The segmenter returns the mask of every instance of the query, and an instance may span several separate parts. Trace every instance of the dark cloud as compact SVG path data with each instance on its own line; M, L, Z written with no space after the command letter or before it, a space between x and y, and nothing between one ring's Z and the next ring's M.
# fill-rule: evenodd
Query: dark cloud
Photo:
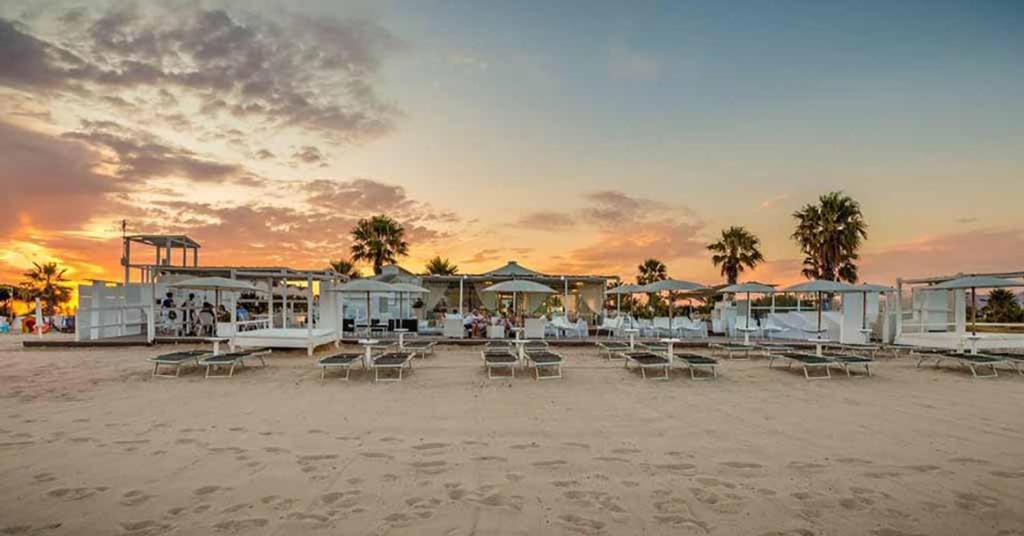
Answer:
M196 182L220 182L250 176L243 167L237 164L223 163L201 157L190 150L168 144L150 133L129 128L110 121L82 121L82 129L64 134L65 138L79 140L94 146L108 149L116 155L116 160L108 162L116 168L116 176L138 182L142 182L156 178L179 177Z
M301 146L296 152L292 154L292 159L297 162L305 164L325 164L325 157L321 151L316 146Z
M460 263L471 264L477 264L496 261L502 258L502 250L496 249L484 249L479 251L470 257L459 261Z
M374 78L383 58L405 47L404 43L376 22L360 19L336 19L285 14L272 19L249 13L230 13L225 10L175 6L172 13L153 8L145 12L131 3L117 3L96 17L85 11L66 12L59 16L63 22L80 29L51 40L33 33L32 29L14 21L0 19L0 47L6 59L0 63L0 84L18 89L79 94L91 90L115 98L118 90L145 87L159 89L162 103L178 102L178 93L187 93L201 100L201 113L213 115L221 113L319 132L337 141L362 142L389 132L402 112L393 104L377 95Z
M254 154L255 158L260 160L273 159L276 155L267 149L260 149Z
M574 218L570 215L552 211L537 211L524 216L516 223L520 226L535 229L549 231L558 231L573 227L576 223Z

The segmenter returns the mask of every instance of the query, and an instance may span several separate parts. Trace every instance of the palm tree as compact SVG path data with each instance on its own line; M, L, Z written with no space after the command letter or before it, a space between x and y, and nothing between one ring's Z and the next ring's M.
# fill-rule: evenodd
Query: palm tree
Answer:
M40 264L33 262L33 269L24 273L25 280L20 283L21 297L26 301L33 301L38 298L42 304L43 314L47 316L53 315L58 306L68 302L72 296L72 288L61 284L69 281L64 277L66 269L59 268L55 262Z
M393 219L385 215L379 215L366 219L361 219L351 233L353 241L351 248L353 261L367 261L371 263L375 274L380 274L382 266L386 263L393 263L397 261L398 257L407 255L408 245L404 240L404 227Z
M807 205L793 214L798 226L791 237L798 243L804 256L802 274L809 279L823 279L855 283L858 279L857 266L855 262L859 257L857 252L863 240L867 238L867 225L863 217L859 203L841 192L830 192L821 196L817 205Z
M994 289L989 293L987 304L980 310L982 317L986 322L1003 323L1019 322L1024 316L1024 312L1021 308L1014 293L1005 289Z
M644 285L657 281L668 279L666 265L660 260L649 258L638 266L638 272L636 278L637 284ZM655 293L648 293L648 305L652 315L661 310L661 298Z
M353 262L345 259L340 259L335 261L329 261L329 268L342 275L352 279L359 278L361 275Z
M0 284L0 316L10 318L12 315L12 303L16 296L16 290L12 286Z
M760 239L742 226L732 226L721 232L721 236L718 241L707 246L708 251L713 252L712 261L714 265L721 267L721 275L725 276L728 284L732 285L737 283L739 274L748 268L752 269L765 260L760 250Z
M450 262L449 258L442 258L439 256L435 256L427 261L425 268L426 274L433 275L456 275L458 272L458 266Z

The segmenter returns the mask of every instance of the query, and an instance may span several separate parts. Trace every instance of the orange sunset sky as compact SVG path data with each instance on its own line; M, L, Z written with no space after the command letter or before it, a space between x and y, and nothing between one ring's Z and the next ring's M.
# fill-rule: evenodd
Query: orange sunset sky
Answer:
M799 280L800 254L791 239L792 212L828 190L843 190L861 202L870 228L861 263L861 280L892 284L896 277L1024 269L1024 42L1022 5L1012 2L905 2L856 5L803 2L756 2L740 14L719 3L487 2L112 2L4 2L0 10L0 282L16 282L33 261L58 261L73 279L120 279L119 220L128 219L130 233L186 233L202 243L202 263L318 267L348 254L350 229L359 218L383 212L404 223L412 253L400 263L417 272L431 255L447 256L465 272L484 271L512 259L544 272L618 274L632 279L636 265L649 256L664 260L672 277L714 283L722 280L704 248L725 226L744 225L760 236L767 263L745 278L783 284Z

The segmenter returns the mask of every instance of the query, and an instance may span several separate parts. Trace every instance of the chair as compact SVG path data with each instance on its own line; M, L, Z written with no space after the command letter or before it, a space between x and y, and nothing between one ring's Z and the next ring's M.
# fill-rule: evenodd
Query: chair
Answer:
M772 368L774 361L778 359L784 359L788 361L787 368L791 368L794 363L798 364L801 368L805 377L807 380L818 379L831 379L830 366L836 364L835 360L829 357L816 355L811 353L795 352L775 352L769 354L768 358L769 362L769 368ZM810 374L810 370L823 369L826 374L815 376Z
M670 318L666 317L657 317L653 319L653 335L658 336L671 337L673 334Z
M647 370L661 370L662 374L657 376L651 377L652 380L666 380L670 379L669 373L670 361L665 357L646 351L635 351L631 352L623 352L622 354L625 358L625 368L628 368L631 363L640 369L642 378L648 380Z
M525 323L524 338L531 339L543 339L545 336L545 320L541 318L526 318Z
M321 370L321 383L323 383L327 369L339 369L344 370L345 374L343 379L347 382L350 378L350 372L352 367L359 363L363 363L364 354L357 352L342 352L325 357L319 360L317 365Z
M502 378L515 378L515 368L518 363L518 358L511 353L507 346L503 348L499 347L487 347L480 353L489 379ZM511 375L495 375L493 371L507 369Z
M198 367L201 359L212 355L212 352L204 350L195 350L193 351L182 351L158 355L150 359L150 362L154 363L153 377L179 377L182 366L190 365ZM161 366L172 367L175 371L173 375L158 372Z
M443 336L449 338L465 338L465 329L463 319L459 318L446 318L443 327Z
M707 327L705 323L700 321L695 321L688 317L678 317L673 320L673 329L686 338L707 338Z
M623 329L623 325L625 320L625 316L619 316L612 318L606 316L602 320L601 325L596 328L596 335L599 336L603 334L607 334L609 338L619 333Z
M408 368L412 371L412 362L413 352L389 352L372 359L371 363L371 367L374 371L374 382L398 382L402 380L404 369ZM398 372L396 377L382 379L380 373L383 370L394 370Z
M535 372L535 377L537 380L550 379L558 379L562 378L561 367L563 360L562 356L545 348L543 349L539 348L531 349L528 346L526 354L528 360ZM552 370L552 373L545 375L541 374L541 370Z
M486 335L488 339L503 339L506 337L505 326L503 325L488 325L487 328Z
M209 311L200 311L197 316L201 336L213 336L216 324L214 315Z
M680 353L675 355L675 359L684 367L689 371L692 380L717 380L717 368L719 364L718 360L693 353ZM697 373L702 371L702 375Z
M265 348L258 348L249 350L239 351L216 355L212 355L202 360L200 364L206 366L206 371L205 378L229 378L233 376L233 372L237 366L243 368L245 367L245 361L252 359L259 359L261 368L268 366L263 356L270 354L272 350ZM228 374L210 374L218 367L229 367Z

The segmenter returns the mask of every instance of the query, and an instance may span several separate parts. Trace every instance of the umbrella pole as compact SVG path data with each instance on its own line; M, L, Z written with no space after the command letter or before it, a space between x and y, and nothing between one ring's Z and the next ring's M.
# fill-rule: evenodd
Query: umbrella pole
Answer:
M866 316L867 306L866 301L867 291L862 292L862 329L866 330Z
M976 291L975 287L971 287L972 305L972 336L976 336L976 319L977 315L976 302Z
M821 328L822 308L823 304L822 303L822 293L819 291L817 294L818 299L817 316L817 337L821 339Z

